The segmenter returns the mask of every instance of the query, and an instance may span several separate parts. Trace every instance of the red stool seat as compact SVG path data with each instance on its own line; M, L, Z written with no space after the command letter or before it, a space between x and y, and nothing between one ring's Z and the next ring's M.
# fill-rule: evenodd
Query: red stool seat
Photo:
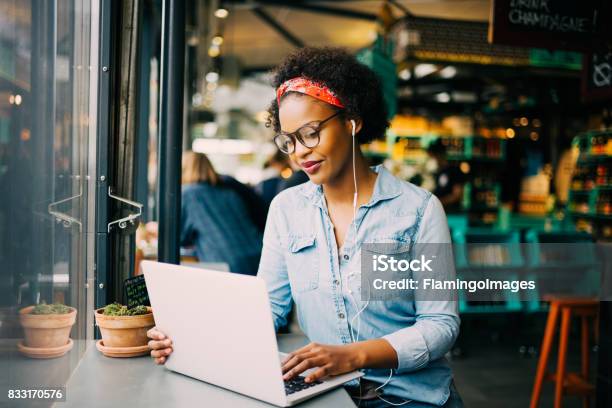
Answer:
M592 298L568 297L548 295L544 298L550 305L535 381L531 399L530 408L537 408L544 380L549 380L555 382L555 397L554 408L561 408L563 395L579 395L583 397L583 408L589 408L589 398L594 395L595 389L594 385L589 382L589 319L593 320L595 327L595 337L597 337L597 326L596 322L599 308L599 300ZM570 325L572 314L581 318L581 373L566 372L566 362ZM561 314L561 322L557 368L556 372L547 374L547 364L555 334L559 314Z

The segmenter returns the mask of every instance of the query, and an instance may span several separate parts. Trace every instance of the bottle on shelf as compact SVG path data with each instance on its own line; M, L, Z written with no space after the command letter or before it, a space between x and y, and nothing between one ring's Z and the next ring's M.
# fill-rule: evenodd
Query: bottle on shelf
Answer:
M596 211L598 215L612 215L612 209L611 196L610 192L601 191L598 196L596 206Z
M612 180L610 178L611 164L599 164L596 168L596 182L597 186L607 186L612 184Z

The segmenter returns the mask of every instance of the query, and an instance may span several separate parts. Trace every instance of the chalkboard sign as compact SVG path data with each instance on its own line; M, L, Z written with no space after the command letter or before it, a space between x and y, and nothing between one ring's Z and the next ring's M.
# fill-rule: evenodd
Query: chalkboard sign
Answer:
M489 30L489 42L499 44L583 51L589 50L595 41L602 36L604 24L610 9L603 4L608 0L493 0Z
M585 55L583 65L582 89L584 99L587 101L607 99L612 101L612 48L604 51L595 52Z
M125 294L126 304L128 308L132 308L139 305L150 306L150 302L146 285L144 275L140 275L135 277L129 278L124 281L124 288Z

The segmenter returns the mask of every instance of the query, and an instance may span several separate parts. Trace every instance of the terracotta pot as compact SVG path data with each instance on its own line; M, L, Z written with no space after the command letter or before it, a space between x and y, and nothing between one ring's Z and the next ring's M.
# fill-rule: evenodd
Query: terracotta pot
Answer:
M143 346L148 344L147 331L155 325L152 309L148 306L150 313L142 315L130 316L108 316L103 314L104 309L102 308L95 311L96 322L100 329L105 347L130 347Z
M70 331L76 320L77 309L70 307L71 311L65 314L51 314L39 315L29 314L35 306L30 306L20 310L19 314L21 324L24 330L25 338L25 346L35 348L51 348L65 346L68 342Z

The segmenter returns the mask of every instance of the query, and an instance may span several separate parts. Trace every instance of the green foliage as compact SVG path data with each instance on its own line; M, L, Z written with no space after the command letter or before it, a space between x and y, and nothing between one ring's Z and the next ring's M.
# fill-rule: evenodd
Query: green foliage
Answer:
M30 314L39 315L62 314L67 314L71 312L71 308L65 305L58 303L51 304L47 304L43 302L43 303L34 306L34 307Z
M149 313L149 312L146 306L137 306L133 308L128 309L127 306L122 305L117 303L113 303L104 307L103 315L112 316L132 316L141 315Z

